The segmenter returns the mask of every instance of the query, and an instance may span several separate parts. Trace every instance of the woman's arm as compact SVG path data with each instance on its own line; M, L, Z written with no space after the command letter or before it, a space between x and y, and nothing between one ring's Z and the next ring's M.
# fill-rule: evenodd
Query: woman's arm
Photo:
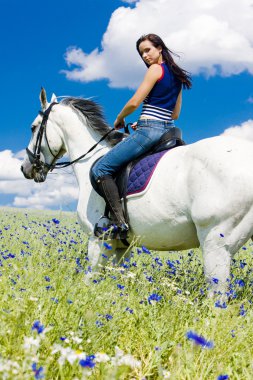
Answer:
M121 127L122 124L124 124L124 118L136 110L146 97L152 89L159 78L161 77L162 73L162 67L158 64L152 64L148 69L144 78L143 82L142 82L133 96L126 104L118 115L114 123L114 127L117 128Z
M179 119L178 118L181 110L182 100L182 88L177 98L176 104L171 116L173 120Z

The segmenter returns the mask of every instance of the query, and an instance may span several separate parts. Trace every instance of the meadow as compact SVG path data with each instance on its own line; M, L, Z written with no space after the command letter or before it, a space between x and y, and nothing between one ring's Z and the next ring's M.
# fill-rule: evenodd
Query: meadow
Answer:
M252 310L253 292L253 246L250 240L233 259L231 278L228 283L230 298L229 304L218 299L208 300L200 250L165 253L150 251L145 247L131 247L131 259L123 262L121 268L115 268L110 257L110 245L105 243L102 254L108 260L108 264L100 274L96 274L88 286L85 279L91 270L87 254L87 238L81 230L74 213L37 211L0 208L0 242L1 248L0 267L0 378L20 380L33 379L92 379L110 380L127 379L154 380L167 379L178 380L253 379L253 314Z

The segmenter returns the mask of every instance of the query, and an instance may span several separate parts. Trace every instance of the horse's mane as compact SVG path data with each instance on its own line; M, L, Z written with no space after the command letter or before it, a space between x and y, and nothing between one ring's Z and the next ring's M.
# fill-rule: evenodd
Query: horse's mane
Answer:
M75 111L79 111L86 119L90 127L94 130L98 132L101 136L105 135L108 131L112 129L108 125L105 120L101 106L95 102L89 99L78 98L74 97L65 97L60 103L71 107ZM112 131L106 139L112 146L117 144L122 138L122 133L117 131Z

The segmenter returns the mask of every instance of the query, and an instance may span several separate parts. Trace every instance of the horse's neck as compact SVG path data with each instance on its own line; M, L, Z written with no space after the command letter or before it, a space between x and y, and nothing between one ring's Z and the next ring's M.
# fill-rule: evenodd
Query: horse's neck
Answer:
M89 128L86 124L85 120L78 117L78 116L75 112L71 111L71 118L68 116L63 124L62 123L63 138L71 161L74 160L87 152L93 146L98 142L101 136ZM110 149L104 141L95 148L95 149L82 159L73 165L73 167L80 189L88 184L90 184L89 179L89 172L92 165L96 160L107 152Z

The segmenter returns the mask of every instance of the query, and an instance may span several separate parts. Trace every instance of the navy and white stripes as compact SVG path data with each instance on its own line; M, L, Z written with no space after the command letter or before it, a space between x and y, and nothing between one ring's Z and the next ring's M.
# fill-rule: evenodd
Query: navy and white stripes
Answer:
M152 119L167 121L171 121L172 119L171 114L172 116L172 111L162 108L155 106L154 106L147 104L144 103L140 117L141 118L142 116L149 117L154 118Z

